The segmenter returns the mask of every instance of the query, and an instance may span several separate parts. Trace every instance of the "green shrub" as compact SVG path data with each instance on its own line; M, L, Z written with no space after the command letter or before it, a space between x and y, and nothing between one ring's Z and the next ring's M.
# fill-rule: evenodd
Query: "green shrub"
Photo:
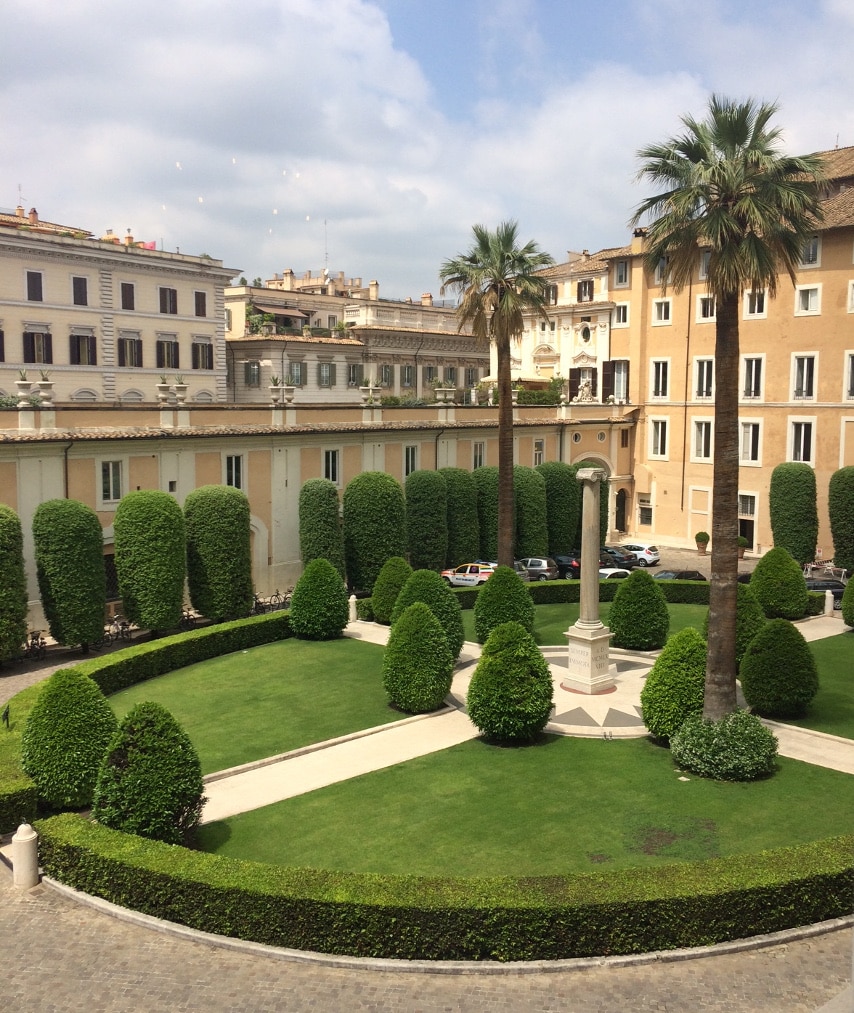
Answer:
M581 485L576 478L576 469L566 463L554 461L537 465L536 470L543 476L546 486L546 501L548 540L548 555L566 554L579 546L573 541L579 528L581 513Z
M687 627L674 635L667 643L649 673L640 696L644 724L654 737L666 741L678 730L688 716L703 712L706 659L706 642L696 629Z
M0 503L0 572L2 576L0 583L0 661L17 656L27 633L28 598L23 555L23 537L20 520L16 512Z
M736 662L739 667L750 642L766 625L765 615L749 584L737 583L736 639ZM708 638L708 613L704 620L703 636Z
M515 465L514 472L515 518L516 523L515 552L517 558L546 555L548 547L548 534L546 500L546 485L543 476L533 468Z
M345 556L348 581L354 589L371 592L377 577L386 560L393 556L404 556L406 551L405 502L403 489L393 477L383 472L364 472L353 479L346 487L343 499Z
M411 565L416 569L443 569L447 554L448 539L447 520L447 486L444 476L437 471L415 470L408 475L405 482L406 512L406 527Z
M448 467L439 470L446 482L447 510L447 527L448 541L445 565L449 567L455 567L478 558L480 551L480 541L476 485L471 473L462 468Z
M628 578L618 582L620 586L614 598L609 615L609 625L615 646L635 650L653 650L663 647L667 639L669 628L669 615L664 594L658 581L643 569L634 569Z
M546 726L552 709L553 687L550 670L533 638L518 622L508 622L495 628L487 639L468 690L467 709L472 721L487 739L500 742L516 743L529 742Z
M121 499L116 510L114 524L115 565L125 615L132 623L156 631L177 627L182 613L186 556L184 518L181 510L173 496L157 490L143 490L129 493Z
M807 589L801 568L786 549L775 547L768 552L759 560L751 577L750 587L767 618L801 619L806 614L808 601Z
M422 602L427 605L442 626L452 657L456 660L459 656L464 640L464 632L460 605L455 595L438 574L429 570L415 570L408 579L401 590L394 607L391 619L393 627L406 608L416 602Z
M194 608L213 622L248 616L253 603L253 590L250 541L250 505L245 493L233 487L220 485L208 485L196 489L186 497L184 509L187 549L187 574L190 598Z
M290 608L291 628L296 637L312 640L328 640L340 637L349 620L349 602L346 588L337 570L326 559L314 559L305 569L293 591Z
M842 619L845 624L850 627L854 627L854 579L849 579L842 597L841 608Z
M846 466L835 471L830 478L828 492L828 513L834 549L833 560L836 566L854 571L854 466Z
M770 775L776 769L777 739L755 716L743 711L736 711L715 722L703 720L702 715L690 715L671 739L671 752L677 767L707 778L725 781L750 781Z
M413 713L420 713L434 710L441 706L451 687L454 662L442 627L428 606L422 602L415 602L403 611L392 628L383 660L383 684L390 701L401 710Z
M497 560L498 544L498 468L494 466L485 466L475 469L472 474L475 483L480 539L480 547L479 558L487 560Z
M91 805L100 761L117 727L117 721L103 694L93 680L73 668L57 670L46 683L30 713L22 737L22 768L35 783L40 801L52 809L79 809Z
M204 802L201 766L196 752L186 733L170 713L158 703L142 702L133 707L124 718L109 745L99 770L93 806L93 818L104 826L171 844L186 843L199 823Z
M499 566L481 589L477 596L474 607L475 631L478 642L484 644L493 630L498 626L511 621L519 623L529 634L533 634L535 611L535 606L527 585L520 578L512 567Z
M300 489L299 502L299 528L300 550L303 566L307 566L314 558L325 558L336 568L343 580L345 576L343 532L340 516L340 506L337 486L328 479L317 478L306 481Z
M89 506L74 500L56 499L42 502L35 511L32 524L38 583L42 604L52 637L61 645L85 645L102 640L103 635L106 600L106 585L103 546L103 532L96 513Z
M768 717L795 717L803 715L818 690L818 673L815 660L803 635L788 620L776 619L768 622L749 644L740 667L740 677L744 698L753 711Z
M391 557L384 565L376 580L371 598L372 616L377 622L387 625L391 623L391 618L395 603L402 588L413 572L412 568L406 560L401 557Z
M787 550L801 566L815 559L818 530L817 496L815 471L810 465L799 462L785 462L777 465L772 472L769 491L770 519L774 545Z

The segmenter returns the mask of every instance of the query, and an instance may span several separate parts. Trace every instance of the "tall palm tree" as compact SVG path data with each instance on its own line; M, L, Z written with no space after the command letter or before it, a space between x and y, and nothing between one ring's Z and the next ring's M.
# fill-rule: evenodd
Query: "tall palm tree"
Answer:
M501 222L494 232L481 225L473 226L474 243L468 252L445 261L439 269L443 295L446 289L456 290L462 297L457 313L459 331L469 323L475 337L496 344L499 400L498 420L499 478L498 523L498 564L512 566L514 557L513 417L511 387L511 340L520 338L524 329L524 313L532 311L546 318L548 279L538 272L553 264L553 258L531 240L520 248L518 244L518 224L514 221Z
M715 416L712 515L712 571L704 717L715 721L736 709L735 621L736 617L739 458L738 435L739 306L744 292L765 290L767 298L775 296L779 272L786 271L793 280L804 244L821 217L821 161L817 156L791 157L779 151L781 129L768 126L778 106L749 100L740 103L712 95L706 117L701 121L685 115L683 135L638 151L642 164L638 175L664 187L661 192L641 202L631 223L635 225L649 217L645 258L650 271L666 257L664 275L677 292L694 278L701 250L708 252L707 285L716 307L715 356Z

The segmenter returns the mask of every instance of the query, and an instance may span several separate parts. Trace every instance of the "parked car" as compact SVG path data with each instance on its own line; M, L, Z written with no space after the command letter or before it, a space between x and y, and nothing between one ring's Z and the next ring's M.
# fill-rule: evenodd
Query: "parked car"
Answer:
M707 581L707 577L699 571L693 570L664 570L654 574L655 579L699 581Z
M483 585L494 572L495 567L492 563L476 562L461 565L455 568L443 570L440 575L450 586L463 586L467 587Z
M660 561L660 553L657 545L646 542L624 542L618 547L623 550L634 554L637 558L638 565L642 567L658 565Z
M599 572L599 579L623 579L629 577L631 571L623 568L604 567L600 567Z
M805 582L809 591L815 591L824 592L828 590L832 591L833 597L834 609L841 609L842 597L846 586L842 581L829 578L806 578Z
M611 560L610 566L631 569L638 565L638 558L634 552L630 552L619 546L606 546L600 547L600 558L604 556Z
M530 580L541 581L558 579L559 573L559 569L555 559L548 557L525 557L517 561L526 568Z
M560 579L578 579L580 575L581 562L580 561L580 550L572 550L569 554L563 555L556 555L554 559L558 569Z
M745 571L739 573L737 578L737 582L744 584L749 584L752 576L752 571Z
M523 582L527 582L531 579L526 567L521 560L515 560L513 565L516 573ZM489 561L477 560L476 563L485 563L495 569L499 564L495 561Z

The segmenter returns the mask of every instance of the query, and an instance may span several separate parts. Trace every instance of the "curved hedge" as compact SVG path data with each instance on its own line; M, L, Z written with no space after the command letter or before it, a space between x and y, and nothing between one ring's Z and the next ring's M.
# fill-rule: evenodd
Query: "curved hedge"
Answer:
M248 616L254 600L251 566L250 531L250 505L245 492L229 486L209 485L197 488L186 497L184 506L187 552L187 574L190 599L194 608L213 622Z
M406 527L409 550L409 558L413 569L442 569L445 563L448 545L447 514L447 486L444 476L437 471L417 470L410 473L405 480Z
M383 564L392 556L406 556L406 509L403 489L393 477L384 472L362 472L351 481L345 489L343 500L345 558L348 582L356 590L371 591Z
M777 465L772 472L769 490L770 519L774 546L786 549L802 566L815 560L819 524L817 508L817 495L815 471L810 465L799 462L786 462Z
M447 508L447 530L448 540L445 566L454 567L476 559L480 553L480 532L477 505L477 490L472 473L464 469L455 467L447 467L438 470L446 482Z
M307 480L301 487L299 497L299 534L301 559L304 567L315 558L325 558L337 569L343 580L345 576L343 531L340 515L340 506L337 486L328 479L317 478Z

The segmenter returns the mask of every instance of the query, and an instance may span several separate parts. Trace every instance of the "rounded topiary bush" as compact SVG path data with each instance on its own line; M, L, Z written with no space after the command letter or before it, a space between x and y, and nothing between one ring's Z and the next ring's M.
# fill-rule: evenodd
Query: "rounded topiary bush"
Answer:
M427 605L442 627L452 656L456 660L459 656L464 640L464 630L460 605L456 596L436 572L428 570L415 570L401 589L393 610L391 620L393 626L408 606L419 601Z
M479 590L474 608L475 631L478 642L484 645L493 629L502 624L513 621L519 623L529 634L533 634L535 611L533 600L527 586L519 577L513 568L506 566L496 567L493 574Z
M441 705L450 689L454 664L442 627L428 606L422 602L415 602L402 612L391 631L383 661L383 684L391 703L402 710L413 713L433 711Z
M111 741L99 770L93 808L93 818L105 826L128 833L173 844L184 844L199 823L204 802L202 773L197 753L184 730L167 710L157 703L143 701L128 712Z
M841 611L843 622L850 627L854 627L854 579L849 579L842 597L841 606Z
M757 717L744 711L737 711L715 722L703 720L702 715L693 715L686 719L679 730L671 737L671 752L674 760L681 769L708 778L725 781L749 781L770 775L776 768L777 739L761 722Z
M806 615L809 598L801 567L786 549L775 547L765 554L758 562L750 580L750 587L763 610L766 618L800 619Z
M763 610L749 585L737 583L736 637L736 665L740 665L748 646L752 640L765 626L767 621ZM708 638L708 611L704 620L704 636Z
M740 679L745 700L754 711L769 717L797 717L804 713L818 690L818 673L815 660L803 635L788 620L777 619L769 621L748 646L740 667Z
M667 639L669 628L669 614L663 590L653 577L643 569L636 569L624 580L616 593L609 612L608 625L612 633L614 646L632 650L654 650L662 647Z
M345 574L343 532L341 520L338 488L331 480L322 478L308 479L300 489L298 510L299 522L300 556L305 567L315 558L325 558L337 569L343 579Z
M530 742L545 727L552 709L553 688L550 670L535 642L528 632L518 622L508 622L495 628L487 640L468 690L467 709L471 720L488 739L508 743Z
M30 713L22 735L21 758L24 771L35 783L40 800L51 809L80 809L91 805L99 768L106 749L117 728L117 720L104 695L92 679L71 668L57 670L46 683Z
M371 599L371 604L374 618L377 622L388 625L391 621L392 612L398 596L402 588L413 572L412 568L406 560L396 555L387 560L380 572L375 583Z
M349 602L346 588L337 569L326 559L315 559L308 565L294 588L290 606L290 623L293 633L298 637L310 640L328 640L340 637L349 620Z
M213 622L248 616L253 603L250 538L250 504L245 492L230 486L210 485L197 488L186 497L184 509L187 551L187 574L190 597L193 607Z
M644 724L655 738L667 741L691 714L701 713L703 708L706 661L706 642L696 629L687 627L674 635L667 643L649 673L640 696Z

